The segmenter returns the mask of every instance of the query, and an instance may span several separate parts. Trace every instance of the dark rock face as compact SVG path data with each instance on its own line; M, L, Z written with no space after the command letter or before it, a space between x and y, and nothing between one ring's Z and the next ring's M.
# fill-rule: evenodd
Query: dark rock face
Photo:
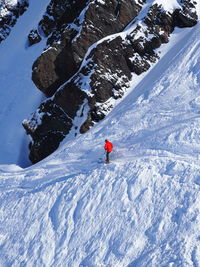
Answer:
M15 5L14 5L8 1L1 1L0 6L0 42L6 39L10 32L12 27L14 26L19 16L20 16L25 12L28 7L28 0L21 0Z
M26 121L23 122L23 126L32 137L35 142L30 143L29 147L30 149L30 160L35 163L44 158L51 153L57 149L60 141L62 141L65 135L68 134L69 130L72 125L72 121L59 106L48 101L41 105L39 110L35 113L31 121L31 123Z
M57 98L54 99L54 101L48 100L40 105L40 106L31 119L32 120L24 120L23 125L28 134L32 136L33 142L31 142L29 146L30 150L30 159L33 164L39 161L49 155L53 152L58 148L59 144L69 132L73 124L73 119L79 106L83 101L85 97L84 92L80 92L80 90L69 83L65 91L61 90L57 93Z
M73 129L73 133L85 133L96 122L102 120L113 107L115 100L122 97L126 91L130 86L130 81L133 75L139 75L149 69L151 65L159 59L156 49L168 41L169 36L175 27L190 27L197 23L196 13L194 11L194 5L185 0L181 2L183 6L171 13L163 11L162 7L156 4L150 7L148 12L144 18L140 21L134 21L142 6L143 1L140 1L140 5L132 1L119 1L111 0L106 2L95 0L97 1L89 1L87 7L82 11L81 16L77 18L64 29L57 44L58 39L51 40L52 45L40 56L33 66L33 79L37 86L48 96L53 96L52 98L41 104L37 111L29 120L25 120L23 124L28 134L31 134L32 140L30 147L30 159L34 163L42 159L51 153L58 147L61 140ZM126 31L122 31L131 21L132 23ZM74 119L79 117L79 124L75 125Z
M76 0L70 1L72 0L59 0L61 1L55 0L51 0L51 1L47 8L46 13L43 17L41 21L39 22L39 26L42 31L45 35L46 37L52 34L58 35L56 34L61 34L61 32L65 29L67 24L72 23L79 15L81 11L85 8L88 1L89 0L81 0L83 1Z
M106 5L91 0L87 7L82 12L81 17L85 16L82 22L80 17L73 20L80 12L80 6L78 6L79 1L75 1L74 4L67 4L70 6L69 11L74 10L71 15L65 12L63 16L56 16L55 20L60 25L59 30L60 37L59 42L53 45L52 36L55 36L55 30L47 43L51 44L53 49L49 53L49 49L41 55L33 65L33 73L32 78L38 88L48 96L52 96L63 82L67 81L79 68L82 61L88 49L92 44L109 35L121 31L130 21L136 17L141 8L141 6L130 0L124 1L120 4L118 0L107 1ZM51 30L45 30L45 34L49 35L56 25L55 21L55 25L51 27ZM41 21L42 29L47 28L45 20ZM70 23L67 27L63 29L63 24L67 22ZM52 4L51 12L57 6Z
M32 79L37 86L42 91L48 96L52 96L61 84L71 77L71 75L75 73L77 69L76 62L75 62L69 46L70 42L66 39L61 44L55 45L46 50L36 61L33 65Z

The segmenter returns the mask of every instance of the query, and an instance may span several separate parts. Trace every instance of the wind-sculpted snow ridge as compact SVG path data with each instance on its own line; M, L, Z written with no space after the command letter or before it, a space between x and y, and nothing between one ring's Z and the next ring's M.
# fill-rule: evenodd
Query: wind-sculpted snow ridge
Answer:
M15 24L19 16L20 16L25 12L29 5L29 1L27 0L2 0L0 4L0 42L6 39L7 37L10 33L11 29Z
M151 69L142 81L109 113L107 117L84 135L80 135L74 140L65 140L60 148L49 157L29 168L20 170L13 167L0 166L1 191L0 200L0 235L1 239L0 266L51 266L111 267L182 266L199 266L200 258L200 170L199 166L200 144L200 44L199 37L200 31L199 24L192 29L187 29L184 36L166 52L155 67ZM98 160L103 157L104 138L108 138L114 143L114 150L111 156L111 164L101 164ZM175 35L181 30L175 30Z
M172 1L170 6L159 1L148 1L145 6L143 1L128 1L113 1L114 5L108 2L89 1L78 17L64 29L58 39L54 39L55 43L48 41L53 44L37 59L33 66L33 80L39 89L47 95L52 97L41 104L37 111L28 119L23 122L24 127L32 139L30 143L30 160L35 163L46 157L58 148L61 141L70 133L74 132L74 136L80 133L84 133L101 120L111 111L117 100L127 92L131 85L131 80L137 79L137 76L147 71L160 58L158 48L169 41L169 37L176 27L193 27L197 22L197 16L195 8L195 2L181 1ZM38 114L40 114L40 124L36 124Z

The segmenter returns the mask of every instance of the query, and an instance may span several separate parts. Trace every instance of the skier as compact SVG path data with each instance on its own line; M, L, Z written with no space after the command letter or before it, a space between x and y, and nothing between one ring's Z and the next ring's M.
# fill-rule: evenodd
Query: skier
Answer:
M113 146L113 144L106 139L105 142L104 148L106 151L106 163L109 163L110 162L109 157L110 152L112 152Z

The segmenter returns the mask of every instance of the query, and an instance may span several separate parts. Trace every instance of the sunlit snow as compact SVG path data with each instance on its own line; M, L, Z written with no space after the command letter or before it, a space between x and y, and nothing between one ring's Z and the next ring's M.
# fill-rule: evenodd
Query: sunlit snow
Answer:
M141 267L158 266L177 267L200 266L200 169L199 165L200 155L200 28L198 23L193 29L177 29L172 36L169 44L164 45L161 51L162 59L152 68L139 78L133 76L132 85L127 94L114 108L104 120L97 124L86 134L77 136L75 140L65 139L57 151L46 159L24 170L16 164L5 164L1 153L0 178L0 248L0 266L16 266L53 267L57 266L84 267ZM7 133L11 133L10 141L15 142L13 127L18 127L9 110L16 110L20 95L9 101L9 94L2 102L8 105L7 113L1 113L1 119L6 118ZM114 143L114 150L111 155L111 164L102 163L105 157L103 148L105 137ZM23 78L21 88L18 79L16 85L20 93L24 93L24 83L28 86L29 82L25 82ZM8 142L5 136L5 141L1 139L5 155L9 159L4 142ZM34 50L33 59L39 51ZM37 104L35 100L31 109ZM20 121L20 116L15 117Z

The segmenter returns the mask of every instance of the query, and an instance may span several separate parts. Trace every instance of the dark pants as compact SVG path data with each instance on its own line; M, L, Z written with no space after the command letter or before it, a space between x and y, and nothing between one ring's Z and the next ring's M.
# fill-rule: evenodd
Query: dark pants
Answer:
M109 157L110 152L106 152L106 163L109 163L110 162Z

